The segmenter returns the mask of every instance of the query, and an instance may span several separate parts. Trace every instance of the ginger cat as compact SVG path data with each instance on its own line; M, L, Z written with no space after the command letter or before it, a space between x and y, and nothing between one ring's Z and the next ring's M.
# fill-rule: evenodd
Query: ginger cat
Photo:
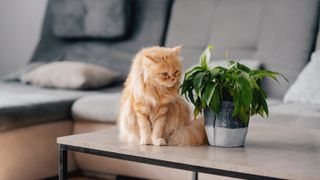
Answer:
M136 54L130 72L126 81L121 101L120 111L118 119L118 123L120 130L120 140L128 142L133 142L142 144L165 145L188 145L192 146L197 145L207 144L207 140L203 123L203 120L198 120L192 121L188 104L179 96L178 91L180 84L180 80L182 68L180 56L181 45L173 48L153 47L143 49Z

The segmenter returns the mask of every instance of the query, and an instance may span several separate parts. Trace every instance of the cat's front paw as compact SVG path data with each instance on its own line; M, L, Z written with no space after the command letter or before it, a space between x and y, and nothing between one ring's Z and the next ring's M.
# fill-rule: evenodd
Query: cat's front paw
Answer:
M151 139L149 138L141 138L140 140L140 144L143 145L151 145L152 143Z
M152 140L153 145L162 146L163 146L167 144L165 139L163 138L157 138Z

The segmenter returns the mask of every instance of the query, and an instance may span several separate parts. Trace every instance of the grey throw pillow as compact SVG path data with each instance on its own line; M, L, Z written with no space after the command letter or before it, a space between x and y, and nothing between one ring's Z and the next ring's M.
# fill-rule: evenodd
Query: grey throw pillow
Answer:
M53 6L53 30L56 36L66 38L117 38L125 36L127 32L128 16L130 6L129 1L123 0L55 0Z
M86 63L67 61L63 61L61 62L55 62L46 64L38 67L24 74L20 77L21 82L39 86L56 88L75 89L92 89L101 87L105 86L114 82L118 77L117 73L113 71L100 66L95 65Z
M310 103L320 105L320 80L319 82L320 73L319 68L320 70L320 51L317 51L312 54L311 59L311 60L305 67L298 76L298 77L295 82L294 82L286 93L284 97L284 101L287 102L291 102Z

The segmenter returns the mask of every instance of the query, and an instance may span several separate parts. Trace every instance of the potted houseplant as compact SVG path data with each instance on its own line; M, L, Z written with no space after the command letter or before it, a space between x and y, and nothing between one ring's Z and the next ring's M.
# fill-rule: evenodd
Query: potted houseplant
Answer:
M286 79L281 73L265 70L253 70L242 64L233 60L229 60L227 68L219 66L215 67L209 67L208 64L211 54L209 50L213 48L210 44L204 51L200 58L200 64L187 71L184 76L183 82L180 88L181 95L185 95L186 99L194 105L194 113L195 119L200 113L204 113L205 125L208 140L210 145L224 147L236 147L243 146L244 144L247 132L250 116L257 114L263 117L268 116L268 106L266 102L267 94L261 87L259 83L263 78L268 77L278 81L277 76L281 76Z

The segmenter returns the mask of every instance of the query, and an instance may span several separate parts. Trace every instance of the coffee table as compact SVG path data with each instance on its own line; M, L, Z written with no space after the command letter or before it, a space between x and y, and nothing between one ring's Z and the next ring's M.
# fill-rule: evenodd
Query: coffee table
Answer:
M164 146L160 147L156 146L131 144L120 142L117 137L119 132L116 128L112 129L90 133L60 137L57 140L60 150L60 162L59 179L67 179L67 151L74 151L108 157L125 160L191 171L193 172L193 179L197 179L199 172L239 178L252 179L320 179L320 131L317 129L307 129L272 125L269 124L251 123L248 134L245 147L243 148L220 148L208 146L188 147Z

